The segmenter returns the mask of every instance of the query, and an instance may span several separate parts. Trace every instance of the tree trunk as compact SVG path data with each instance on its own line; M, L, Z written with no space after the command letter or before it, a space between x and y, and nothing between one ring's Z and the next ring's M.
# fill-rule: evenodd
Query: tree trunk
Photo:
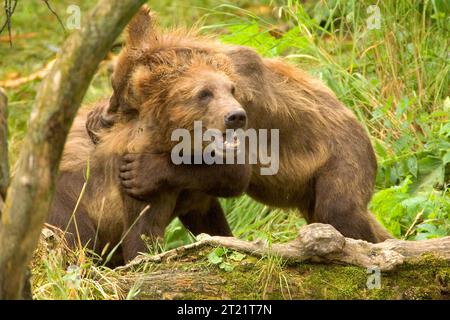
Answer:
M115 39L133 15L146 0L101 0L83 20L85 24L68 38L51 69L42 83L33 106L27 135L22 146L16 173L8 190L1 217L0 230L0 299L18 299L24 297L22 289L27 286L26 269L37 243L43 224L46 220L61 156L63 148L69 129L80 104L99 63L106 55Z
M0 214L3 206L3 201L6 197L6 191L9 184L9 171L8 148L8 141L7 139L8 135L7 118L8 114L7 109L7 99L6 95L0 87Z

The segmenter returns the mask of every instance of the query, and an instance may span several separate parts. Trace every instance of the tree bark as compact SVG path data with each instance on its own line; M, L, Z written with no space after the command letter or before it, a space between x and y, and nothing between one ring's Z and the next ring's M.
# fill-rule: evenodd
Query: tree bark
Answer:
M9 171L8 148L8 132L7 119L8 115L7 106L7 98L5 93L1 87L0 90L0 214L3 206L3 201L6 197L6 191L9 184Z
M67 39L50 71L42 83L34 104L29 122L29 129L19 156L17 170L8 191L1 217L0 230L0 299L18 299L24 297L23 289L26 285L26 269L37 243L43 224L46 220L61 156L63 148L69 129L84 95L100 61L104 58L117 36L145 0L101 0L83 20L85 23L81 29L75 32Z

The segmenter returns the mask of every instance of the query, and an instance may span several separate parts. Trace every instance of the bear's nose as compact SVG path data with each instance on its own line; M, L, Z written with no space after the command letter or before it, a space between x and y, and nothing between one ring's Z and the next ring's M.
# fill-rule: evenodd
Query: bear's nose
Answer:
M226 129L234 129L243 128L246 126L247 118L246 112L242 109L238 109L240 110L229 112L229 113L225 115L224 120Z

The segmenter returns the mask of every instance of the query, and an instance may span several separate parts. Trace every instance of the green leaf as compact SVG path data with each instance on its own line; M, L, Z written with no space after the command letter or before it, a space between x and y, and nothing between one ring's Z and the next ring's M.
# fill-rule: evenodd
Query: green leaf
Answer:
M219 247L214 250L214 251L217 256L222 257L227 251L228 250L222 247Z
M231 272L234 268L233 265L230 264L225 262L222 262L219 266L219 268L227 272Z
M425 223L417 226L418 233L426 233L427 235L431 235L436 233L436 229L437 229L435 225L429 223Z
M448 164L449 162L450 164L450 151L448 151L444 156L442 159L443 163L444 166Z
M443 106L443 110L446 112L450 112L450 98L448 95L444 101Z
M384 146L382 141L376 138L374 147L377 154L377 155L383 159L387 158L388 156L388 154L385 147Z
M427 156L427 157L420 159L418 165L419 168L418 173L417 180L411 185L410 190L412 194L416 194L422 191L431 191L436 184L443 184L444 180L444 173L445 175L442 159L438 158L434 156Z
M407 162L407 166L410 173L415 177L417 177L418 169L418 164L417 159L415 156L411 156L413 157L408 158Z
M223 258L217 255L215 249L214 251L213 251L207 256L208 260L211 264L217 265L223 262Z
M229 259L239 262L243 260L244 258L245 260L246 255L238 252L233 252L229 257Z

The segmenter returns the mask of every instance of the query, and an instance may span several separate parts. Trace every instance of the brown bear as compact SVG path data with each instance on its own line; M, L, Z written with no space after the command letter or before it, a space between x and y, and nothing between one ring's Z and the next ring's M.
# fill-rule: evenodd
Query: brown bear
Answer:
M237 99L247 112L248 128L261 129L279 129L279 171L273 175L260 175L261 163L253 164L251 182L246 192L253 198L268 205L283 208L298 208L309 223L316 222L331 224L345 236L372 242L380 242L392 237L377 221L367 208L373 192L377 167L376 158L367 133L350 110L346 108L324 84L280 59L261 58L255 51L247 47L226 45L192 33L171 32L164 34L158 33L155 38L169 39L170 45L163 49L168 52L179 50L200 54L208 53L204 59L214 59L218 56L225 59L237 76L235 80ZM175 166L168 157L155 157L151 154L132 153L127 156L128 165L121 167L121 182L126 192L131 196L145 201L166 181L182 185L184 167ZM213 167L204 167L196 171L195 180L190 181L190 187L202 190L204 180L215 173ZM115 109L107 109L100 115L101 123L111 125L114 121ZM151 22L148 17L140 22L144 31ZM196 69L195 78L203 78L203 70ZM148 50L152 50L154 40L148 40ZM147 170L147 163L152 163L153 170ZM162 88L164 83L154 83Z
M243 193L247 187L251 176L251 167L246 165L211 165L203 164L185 167L181 176L177 178L179 185L167 180L161 181L161 188L141 202L123 193L120 187L119 168L134 169L133 162L125 154L151 154L152 159L167 158L176 142L171 140L171 133L178 127L192 132L194 122L200 120L205 128L219 129L222 133L228 128L246 128L246 114L236 97L235 86L236 76L228 58L222 53L212 54L188 48L173 48L172 38L157 37L152 31L149 12L144 9L132 20L128 28L127 46L121 52L112 80L113 94L109 100L100 102L91 108L80 112L72 127L65 147L49 216L49 223L67 231L66 235L71 245L86 246L99 254L114 248L115 252L109 264L118 265L133 258L139 253L147 250L142 234L154 240L163 236L166 227L172 219L178 217L193 234L205 233L216 235L230 236L231 232L217 198L209 194L220 196L235 196ZM114 110L114 125L95 132L87 132L86 127L96 126L95 121L86 123L88 111L90 120L97 119L98 111ZM202 179L202 189L190 189L190 183L196 179L197 171L203 172L204 165L213 168L213 173ZM165 167L157 168L150 161L143 169L164 174ZM95 145L89 136L98 138Z

